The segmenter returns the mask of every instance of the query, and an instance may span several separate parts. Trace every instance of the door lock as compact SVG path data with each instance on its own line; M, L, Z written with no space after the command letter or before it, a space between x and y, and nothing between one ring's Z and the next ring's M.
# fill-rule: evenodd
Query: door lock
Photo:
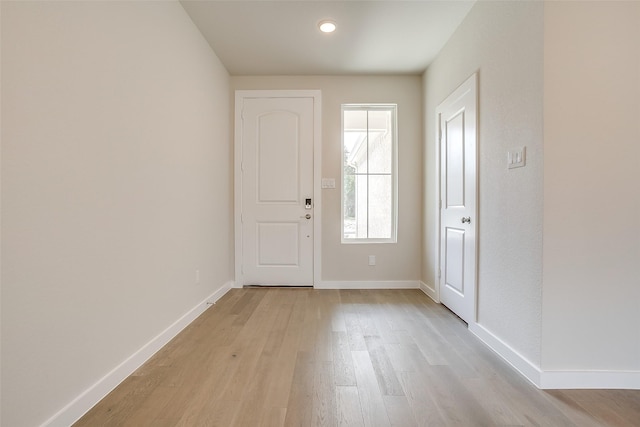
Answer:
M463 217L462 216L461 221L463 224L466 223L470 224L471 222L471 218L469 217Z
M312 209L312 200L311 198L307 198L306 200L305 198L305 209L309 210Z

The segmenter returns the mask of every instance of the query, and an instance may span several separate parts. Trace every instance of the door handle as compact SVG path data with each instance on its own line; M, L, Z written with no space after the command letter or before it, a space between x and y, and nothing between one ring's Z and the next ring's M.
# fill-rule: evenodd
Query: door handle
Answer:
M462 216L461 221L463 224L466 223L470 224L471 222L471 218L469 217L463 217Z
M307 219L311 219L311 214L306 214L306 215L299 217L302 218Z

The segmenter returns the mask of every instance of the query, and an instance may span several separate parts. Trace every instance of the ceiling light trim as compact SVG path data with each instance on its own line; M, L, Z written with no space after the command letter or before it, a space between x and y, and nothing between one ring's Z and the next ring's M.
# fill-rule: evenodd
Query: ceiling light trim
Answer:
M329 34L335 32L337 28L335 21L327 19L323 20L322 20L318 23L318 27L319 29L322 33Z

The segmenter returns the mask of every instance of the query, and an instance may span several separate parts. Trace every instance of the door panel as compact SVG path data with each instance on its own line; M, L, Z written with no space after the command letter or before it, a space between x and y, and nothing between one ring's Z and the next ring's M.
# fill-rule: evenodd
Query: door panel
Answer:
M449 96L437 109L440 133L440 193L441 197L440 224L440 301L467 322L475 322L476 278L476 232L478 220L476 205L477 184L477 141L476 130L477 114L476 75L474 75Z
M266 266L291 266L296 267L300 265L300 256L298 243L300 239L300 225L298 221L287 223L257 223L257 240L256 245L258 249L257 254L257 265L261 267Z
M445 122L445 136L447 137L446 146L446 207L464 206L464 194L465 190L464 171L464 156L465 152L464 141L464 117L465 113L464 110Z
M464 295L464 249L465 231L460 229L446 228L445 247L445 256L444 283L446 287L451 289L461 295Z
M242 98L241 127L241 228L241 281L243 285L313 285L313 238L314 224L313 205L307 210L305 200L313 198L314 101L312 97L284 97L250 98Z
M299 117L290 111L273 111L257 117L257 143L258 160L255 164L258 190L258 203L297 203L299 199L299 184L300 180L299 167L300 140L298 135Z

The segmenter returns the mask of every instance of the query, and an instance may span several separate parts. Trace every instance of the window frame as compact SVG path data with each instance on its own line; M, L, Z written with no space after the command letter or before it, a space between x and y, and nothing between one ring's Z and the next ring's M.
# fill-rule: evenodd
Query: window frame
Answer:
M341 244L397 243L398 193L398 127L397 122L398 112L398 108L397 104L389 103L363 103L351 104L341 104L341 148L340 152L341 156L341 223ZM391 167L391 235L389 238L345 238L345 231L345 136L344 121L345 111L391 111L391 116L392 154ZM366 174L359 174L363 176L379 175L380 174L370 174L368 169ZM369 203L367 199L367 214L368 216ZM370 130L367 122L367 132Z

